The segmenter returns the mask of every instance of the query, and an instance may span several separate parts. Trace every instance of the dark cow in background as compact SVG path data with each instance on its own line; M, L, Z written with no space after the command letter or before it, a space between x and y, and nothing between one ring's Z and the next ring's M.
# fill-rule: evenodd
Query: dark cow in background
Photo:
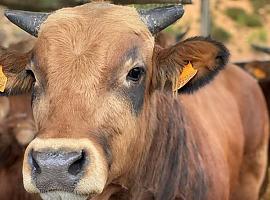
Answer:
M239 66L250 74L255 78L257 79L262 89L265 96L268 107L269 112L270 110L270 61L268 60L256 60L252 61L239 61L234 63Z
M31 200L40 199L39 196L27 193L23 187L22 170L23 157L25 149L32 140L36 132L35 129L35 125L32 117L31 100L31 95L23 95L8 97L0 97L0 199L7 200ZM32 48L31 46L32 41L24 41L13 45L7 49L0 47L0 64L4 58L7 54L11 54L18 55L23 52L27 52L27 49Z
M11 200L28 200L41 199L36 195L27 193L23 187L22 170L23 156L26 146L30 143L33 138L35 134L35 126L32 117L32 113L30 103L29 95L22 95L24 96L4 97L0 97L0 107L1 111L0 128L0 199Z
M34 48L31 52L19 55L6 54L0 62L8 79L3 95L32 92L32 106L37 129L37 136L28 146L24 155L23 170L24 188L31 193L39 193L43 199L91 199L147 199L168 200L174 199L205 200L256 200L266 172L269 122L264 99L260 89L255 80L235 66L227 65L229 52L222 44L209 38L197 37L188 39L168 48L163 48L155 44L153 35L165 28L182 16L183 12L182 6L178 5L150 10L142 10L103 3L92 3L77 7L61 9L51 14L16 11L7 11L6 16L17 25L38 38ZM189 82L183 84L190 76L194 76ZM21 61L19 66L16 61Z

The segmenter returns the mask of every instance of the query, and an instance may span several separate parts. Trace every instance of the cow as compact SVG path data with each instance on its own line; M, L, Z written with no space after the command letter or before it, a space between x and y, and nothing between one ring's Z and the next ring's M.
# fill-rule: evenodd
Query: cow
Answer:
M270 79L269 81L270 73L270 61L268 60L253 60L249 61L240 61L233 63L235 64L242 68L258 80L259 84L261 87L267 102L268 109L270 112Z
M228 64L229 53L224 45L210 38L192 37L166 49L154 44L154 35L180 18L184 13L182 5L174 5L146 10L138 10L134 8L114 5L106 3L91 3L76 7L60 9L52 13L39 13L23 11L5 11L8 19L38 39L30 52L19 55L8 54L0 60L3 70L2 76L4 88L3 96L32 92L32 106L37 132L35 139L31 141L25 151L23 165L23 180L25 189L30 193L38 193L44 200L57 199L95 199L144 199L169 200L173 199L228 200L256 200L266 172L269 129L268 115L263 95L256 81L239 68Z
M269 81L270 73L270 61L268 60L253 60L249 61L240 61L233 63L235 64L242 68L258 80L258 82L262 90L267 104L268 114L270 114L270 79ZM269 168L268 169L266 178L261 190L262 194L267 190L268 190L265 195L265 199L269 199L270 197L270 186L269 182L270 178L270 148L268 148L268 164Z
M23 189L22 169L23 157L25 149L30 142L34 138L35 132L35 126L32 115L31 102L31 95L27 94L22 95L7 97L0 97L0 199L13 200L33 200L40 199L38 195L29 194ZM11 50L13 54L17 54L17 52L26 52L27 49L32 42L30 40L26 45L24 41L19 43L14 44L7 49L0 46L0 58L10 52Z
M0 118L0 199L13 200L36 200L40 199L39 196L27 193L23 188L22 169L23 157L25 149L28 144L33 138L35 134L35 126L32 117L32 112L30 102L29 95L20 95L22 96L2 97L0 99L0 109L1 107Z

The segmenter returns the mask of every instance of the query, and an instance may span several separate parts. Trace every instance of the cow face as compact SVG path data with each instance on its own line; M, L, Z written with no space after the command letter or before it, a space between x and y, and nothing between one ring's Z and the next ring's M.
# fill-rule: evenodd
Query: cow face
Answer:
M31 53L26 54L25 62L16 65L16 57L11 63L6 55L0 62L3 67L4 74L8 77L5 93L32 91L32 104L34 116L38 130L37 136L30 144L25 153L23 170L24 184L27 191L41 194L44 199L60 197L67 199L83 199L101 193L107 185L113 182L121 182L134 172L140 159L144 154L144 149L149 137L153 136L149 128L149 122L151 117L150 108L155 105L155 91L160 90L172 93L170 86L186 64L190 61L199 70L197 75L187 87L189 91L193 91L210 79L221 68L225 65L228 54L226 49L221 44L202 38L194 38L180 43L173 47L165 49L155 46L153 36L141 19L137 11L133 8L93 3L78 7L59 10L49 16L39 30L37 42Z

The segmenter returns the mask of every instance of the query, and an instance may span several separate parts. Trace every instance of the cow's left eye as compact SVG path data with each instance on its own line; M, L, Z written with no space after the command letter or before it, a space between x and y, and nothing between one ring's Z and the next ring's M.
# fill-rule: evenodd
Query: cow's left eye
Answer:
M36 78L32 70L28 69L26 69L27 76L28 75L30 75L33 79L34 83L36 80Z
M127 76L127 80L130 80L136 82L140 80L141 78L145 73L145 69L141 67L134 67L136 68L132 68L128 73Z

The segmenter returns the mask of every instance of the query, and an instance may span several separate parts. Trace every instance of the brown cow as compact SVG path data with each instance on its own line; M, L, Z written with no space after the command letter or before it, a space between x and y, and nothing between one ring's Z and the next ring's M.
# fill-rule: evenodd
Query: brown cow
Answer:
M172 47L164 49L155 45L153 35L178 19L184 13L181 5L154 9L148 11L102 3L92 3L77 7L61 9L51 14L16 11L5 12L8 18L22 28L39 38L32 52L18 56L6 55L0 62L8 79L4 95L33 91L32 105L38 130L37 136L27 147L24 158L23 171L24 188L29 192L40 194L43 199L148 199L164 200L169 199L203 199L213 200L238 199L253 200L258 199L258 194L266 171L268 136L268 119L265 101L260 89L255 80L238 68L230 66L220 72L217 78L212 80L227 63L229 53L223 45L208 38L196 37L181 42ZM183 77L184 73L195 77L180 89L180 94L176 95L173 91L178 89L179 74ZM195 69L187 65L189 61ZM18 60L25 63L18 65Z
M256 78L263 92L264 96L265 97L268 109L268 114L270 114L270 61L266 60L256 60L252 61L248 61L236 62L234 63L239 66ZM269 199L270 197L270 148L268 148L268 173L265 180L264 184L261 190L262 193L266 192L265 196L266 198L264 199Z
M25 191L23 187L22 171L23 155L26 147L33 138L35 133L34 124L32 118L32 113L30 103L29 95L22 95L24 96L5 97L1 97L0 100L1 117L0 122L0 199L11 200L30 200L39 199L36 195L30 194Z
M30 194L25 191L23 187L22 170L23 157L26 146L28 145L33 138L35 133L35 127L32 116L31 101L30 95L19 95L21 96L4 97L0 97L0 199L9 200L24 200L41 199L36 195ZM4 54L5 56L8 51L13 51L13 54L17 54L14 50L24 52L27 47L28 49L31 42L26 45L22 45L22 43L14 44L11 48L5 49L0 47L0 60Z

